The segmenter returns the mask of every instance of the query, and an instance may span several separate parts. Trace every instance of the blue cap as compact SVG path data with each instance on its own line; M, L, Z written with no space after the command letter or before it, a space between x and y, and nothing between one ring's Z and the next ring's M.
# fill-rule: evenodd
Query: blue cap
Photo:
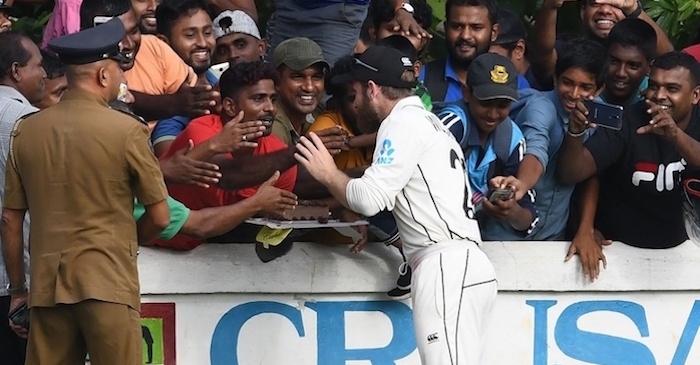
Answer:
M91 63L107 59L113 59L120 62L129 62L130 60L120 51L120 43L126 35L124 26L120 19L115 17L107 22L96 27L90 28L52 40L48 43L49 48L57 54L62 62L66 64L78 65Z

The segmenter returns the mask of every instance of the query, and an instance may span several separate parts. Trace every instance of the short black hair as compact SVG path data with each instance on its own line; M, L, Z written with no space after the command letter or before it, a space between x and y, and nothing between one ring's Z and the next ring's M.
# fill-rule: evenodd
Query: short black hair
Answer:
M31 58L31 54L21 43L23 39L31 40L26 36L16 31L9 31L0 33L0 79L3 79L9 75L10 75L13 63L17 63L21 66L26 66Z
M326 94L331 95L335 97L341 97L344 93L344 85L333 84L331 81L333 77L346 74L350 72L355 64L355 56L349 55L339 58L329 72L325 75L325 90Z
M676 68L684 68L690 71L691 77L693 78L692 85L694 88L700 84L700 63L692 56L686 53L679 51L673 51L658 56L652 63L652 68L656 68L664 70L670 70Z
M607 75L608 64L607 57L604 47L599 43L590 39L582 37L577 37L571 39L565 43L562 51L558 56L555 67L555 75L557 78L566 71L573 68L579 68L589 73L595 77L596 85L599 89L603 84Z
M251 86L257 83L261 80L270 79L277 85L279 84L279 73L275 70L271 64L258 61L255 62L242 63L231 65L231 67L222 74L219 81L221 96L235 99L243 88Z
M119 16L127 12L132 8L130 0L87 0L82 2L80 9L80 28L85 29L94 27L94 18L97 16L101 16L112 17Z
M64 63L60 61L59 57L53 52L42 49L40 50L42 57L42 65L47 75L47 79L54 79L65 75L66 67Z
M607 48L616 44L625 47L633 47L638 48L648 61L652 61L656 57L657 51L657 36L653 27L643 20L634 18L626 18L617 23L610 32L607 38Z
M496 0L448 0L445 4L445 15L447 19L453 6L483 6L487 8L488 12L489 20L492 26L497 23L497 18L499 10L499 5Z
M371 45L375 42L370 33L370 28L372 28L373 24L373 19L370 14L368 14L364 21L360 30L359 36L359 40L360 40L367 45Z
M368 18L372 17L374 29L378 31L381 24L391 21L394 17L396 10L391 1L383 0L377 0L375 1L371 1L368 11ZM431 28L433 18L432 7L424 0L410 0L409 3L414 9L413 17L419 25L425 29Z
M401 35L392 35L377 42L377 45L385 46L391 48L396 49L409 58L412 63L418 61L418 52L410 41L405 37Z
M164 0L156 9L156 15L157 33L165 35L169 37L174 23L182 16L186 14L191 14L199 10L203 10L209 14L210 14L209 7L205 0Z

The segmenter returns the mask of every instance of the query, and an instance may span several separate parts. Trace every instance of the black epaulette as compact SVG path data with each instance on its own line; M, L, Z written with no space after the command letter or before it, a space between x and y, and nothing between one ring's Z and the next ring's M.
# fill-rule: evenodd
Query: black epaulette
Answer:
M132 112L112 107L110 108L112 109L128 116L147 126L148 124L146 120L140 116L137 115Z

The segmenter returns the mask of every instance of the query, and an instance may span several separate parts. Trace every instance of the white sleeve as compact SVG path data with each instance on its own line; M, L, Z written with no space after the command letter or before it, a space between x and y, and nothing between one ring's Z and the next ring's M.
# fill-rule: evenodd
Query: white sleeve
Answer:
M379 129L372 164L365 172L361 178L354 179L349 182L346 191L346 198L351 209L366 216L373 216L385 209L393 210L397 194L404 188L415 172L426 141L425 137L417 138L423 134L431 132L425 128L431 128L429 123L416 123L415 117L401 118L397 115L394 119L385 121Z

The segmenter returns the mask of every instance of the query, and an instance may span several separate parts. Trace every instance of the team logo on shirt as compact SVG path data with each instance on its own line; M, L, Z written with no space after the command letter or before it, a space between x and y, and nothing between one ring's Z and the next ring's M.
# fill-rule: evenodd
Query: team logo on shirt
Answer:
M392 146L392 142L388 139L384 139L381 145L382 146L379 152L379 155L376 160L375 163L379 165L387 165L392 163L394 157L392 156L395 150Z
M433 333L427 336L427 338L428 344L432 344L432 343L440 341L439 340L438 333Z
M642 182L651 182L655 183L656 190L660 192L667 191L673 191L679 179L677 173L682 172L687 164L684 158L679 161L670 163L668 165L643 162L639 162L634 165L636 170L632 175L632 184L639 187Z
M490 71L491 79L494 83L503 84L507 83L509 75L507 71L506 70L505 66L499 65L495 65L493 69L493 70Z

